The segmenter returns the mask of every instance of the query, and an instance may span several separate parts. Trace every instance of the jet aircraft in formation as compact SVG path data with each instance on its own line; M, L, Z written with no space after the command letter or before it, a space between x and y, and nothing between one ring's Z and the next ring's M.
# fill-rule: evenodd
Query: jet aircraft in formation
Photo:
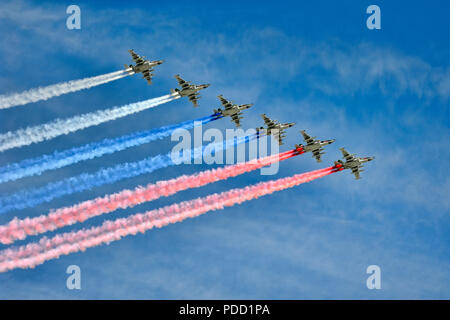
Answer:
M231 117L231 120L235 122L236 126L236 127L240 127L240 120L243 119L242 114L242 110L244 110L249 108L254 105L252 104L248 104L238 105L226 99L221 95L218 96L224 108L223 111L220 107L219 109L214 109L214 113L220 115L224 117L227 116Z
M300 131L306 143L306 145L300 144L301 145L295 144L296 150L300 153L311 152L314 157L315 157L317 162L321 162L321 157L324 153L323 151L323 147L332 143L336 140L335 139L323 140L317 140L316 137L311 137L304 131L306 130L302 130Z
M153 61L147 60L144 56L140 56L132 50L129 50L135 65L125 65L126 70L132 74L137 73L142 73L148 84L151 84L153 67L162 64L165 60L157 60ZM324 153L323 147L334 142L334 139L324 140L319 140L308 135L305 130L300 130L306 144L295 144L295 151L299 153L311 152L317 162L321 162L321 157ZM230 117L237 127L241 126L240 120L243 120L242 111L250 108L254 104L246 104L238 105L220 95L218 95L223 108L214 109L214 113L220 117ZM349 154L344 148L340 148L345 161L339 160L334 162L334 168L338 171L346 169L350 169L355 176L356 179L360 179L360 172L362 172L362 164L366 162L372 161L375 157L357 157L353 154ZM292 127L296 123L280 123L276 120L272 120L264 114L261 114L266 127L262 127L256 128L257 134L273 135L278 141L282 146L286 128ZM182 97L186 96L193 103L194 107L198 107L199 91L203 89L208 88L211 84L206 84L196 85L182 79L179 74L175 76L181 89L171 89L172 94L177 94Z
M165 61L163 60L156 60L154 61L146 60L144 56L140 56L137 54L131 49L127 51L131 54L133 61L137 64L133 65L125 65L125 69L131 71L128 71L132 74L137 73L142 73L144 78L147 80L148 84L152 84L152 78L153 74L151 72L153 71L153 67L161 64Z
M181 78L179 75L174 75L177 80L181 88L181 90L177 88L175 89L171 89L172 94L173 93L177 93L181 96L187 96L189 100L193 103L194 107L198 107L198 100L200 97L198 93L198 91L209 87L210 85L211 84L207 84L195 85L190 83Z
M284 130L291 127L295 125L295 123L280 123L276 120L273 120L266 116L266 114L261 114L261 116L265 122L266 128L262 127L258 128L256 128L257 134L261 134L272 135L276 138L278 138L279 145L280 145L284 144L283 143L282 139L286 137L285 132Z
M363 167L363 163L372 161L376 157L355 157L355 154L349 154L344 148L340 148L341 151L345 161L344 163L342 160L335 161L335 166L338 170L338 171L346 169L350 169L355 176L356 180L360 179L360 172L364 171L365 170L361 169Z

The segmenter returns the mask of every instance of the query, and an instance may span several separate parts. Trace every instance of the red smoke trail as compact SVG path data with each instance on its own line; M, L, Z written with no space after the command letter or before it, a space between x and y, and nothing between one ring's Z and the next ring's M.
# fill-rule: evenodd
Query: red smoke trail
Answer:
M224 167L217 169L204 171L193 175L186 175L167 181L162 181L132 190L124 190L120 192L90 200L81 203L70 207L60 208L46 215L42 215L38 217L21 219L15 218L8 224L0 227L0 242L4 244L9 244L17 240L26 238L27 236L39 234L59 228L77 223L102 214L109 213L120 208L125 208L132 207L141 203L151 201L163 196L168 196L187 189L203 186L210 183L239 175L297 155L300 153L294 149L283 153L273 155L243 163Z
M255 185L229 191L175 204L141 214L136 214L126 218L122 218L111 221L105 221L101 226L57 235L52 238L43 238L38 242L0 252L0 273L17 268L31 268L43 263L48 260L55 259L61 256L80 251L106 243L118 240L127 235L133 235L139 232L144 232L155 227L162 227L172 223L180 222L187 218L195 217L210 211L222 209L227 206L231 206L304 183L326 176L336 171L335 167L327 168L261 183Z

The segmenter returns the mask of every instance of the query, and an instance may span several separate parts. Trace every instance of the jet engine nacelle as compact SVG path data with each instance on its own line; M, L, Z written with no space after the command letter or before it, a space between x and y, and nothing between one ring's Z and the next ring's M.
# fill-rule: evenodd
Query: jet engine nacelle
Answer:
M336 168L337 167L342 167L344 165L343 161L339 160L338 160L334 162Z

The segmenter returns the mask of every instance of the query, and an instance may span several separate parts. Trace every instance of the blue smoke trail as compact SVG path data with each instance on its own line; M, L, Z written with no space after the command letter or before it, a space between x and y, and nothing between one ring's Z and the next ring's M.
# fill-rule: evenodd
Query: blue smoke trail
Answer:
M62 151L56 151L52 154L24 160L20 162L0 167L0 183L16 180L28 176L39 175L46 171L60 168L80 162L116 152L121 151L128 148L137 146L169 136L177 129L184 129L189 130L196 126L205 124L220 118L219 114L214 114L209 116L172 125L146 131L139 132L113 139L106 139L102 141L92 143Z
M66 195L87 190L107 184L110 184L125 179L134 177L161 169L175 164L172 160L172 152L164 155L159 155L142 160L137 162L120 164L113 167L103 168L92 174L84 173L80 175L68 178L55 182L50 183L42 187L19 191L6 196L0 197L0 213L4 213L13 210L19 210L32 207ZM226 149L255 139L259 137L255 134L243 137L239 137L221 142L214 143L204 146L195 148L184 154L180 153L182 159L193 159L202 157L206 148L217 151Z

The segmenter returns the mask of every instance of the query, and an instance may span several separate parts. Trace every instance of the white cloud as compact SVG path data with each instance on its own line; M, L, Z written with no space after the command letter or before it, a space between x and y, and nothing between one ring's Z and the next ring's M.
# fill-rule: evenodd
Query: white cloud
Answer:
M251 261L231 270L233 262L224 257L224 265L210 263L201 270L195 270L199 263L183 253L171 257L163 254L142 252L136 244L104 246L85 253L85 259L94 258L96 253L104 252L112 262L109 271L90 265L99 275L105 273L112 281L103 281L100 296L122 297L136 288L143 288L172 297L191 297L208 298L235 297L236 291L220 279L225 278L243 282L248 291L241 293L243 298L252 298L260 291L268 296L278 287L289 288L288 292L311 292L313 297L327 297L326 286L317 289L307 278L314 275L341 285L333 290L333 297L361 296L359 278L352 273L367 260L354 260L368 252L388 263L398 283L386 293L387 297L420 297L422 288L430 297L448 294L442 287L449 276L442 271L446 265L432 255L424 253L429 248L420 237L411 235L422 226L430 227L438 242L448 216L450 183L448 177L448 129L442 120L425 123L423 113L431 104L438 114L445 109L450 90L449 69L433 66L421 59L395 50L366 43L352 46L344 43L309 42L272 28L242 30L232 36L204 30L201 20L168 19L164 16L133 9L93 11L88 5L81 10L90 18L82 21L82 32L65 30L65 11L63 6L34 6L26 2L0 4L1 18L23 31L9 33L0 53L9 69L0 81L11 88L29 74L38 79L47 71L40 68L25 68L29 63L42 61L50 55L56 72L66 81L78 67L65 65L65 58L74 55L87 62L85 67L95 72L114 70L130 60L126 50L131 48L151 58L161 58L167 61L156 72L155 85L174 86L173 74L178 73L195 82L211 82L212 86L202 94L201 112L218 106L216 95L221 93L238 103L254 102L255 106L246 113L245 126L251 127L261 124L260 113L264 112L281 121L295 121L299 124L288 132L287 146L300 141L299 129L306 129L319 138L336 138L337 142L325 150L324 165L340 157L338 147L343 146L359 155L376 155L376 160L367 165L361 181L355 182L348 172L314 182L312 192L316 186L329 197L321 203L310 203L309 198L317 199L317 194L303 193L302 187L254 202L271 211L260 221L248 219L231 221L245 210L238 207L224 211L231 217L221 218L221 214L213 214L216 220L207 224L203 217L177 230L183 234L167 231L177 241L192 239L192 233L213 242L195 243L200 256L211 254L215 248L230 250L243 259L247 253L263 266ZM134 121L122 121L102 129L102 134L112 136L145 128L159 120L188 119L193 118L193 110L178 101L160 113L150 113ZM368 93L381 99L370 118L353 116L359 109L350 98ZM282 163L282 174L289 174L318 167L308 154ZM154 87L136 86L140 80L129 80L120 92L135 102L138 90L153 93ZM303 271L276 275L270 268L271 261L280 261ZM419 253L402 254L402 248L409 241L421 248ZM375 244L351 236L364 233L371 235ZM51 295L47 290L36 289L31 297ZM155 241L151 245L166 246L162 238L146 236ZM149 154L146 145L139 154L132 152L131 159ZM279 216L296 214L288 226ZM84 137L68 137L67 143L81 143ZM299 95L278 95L288 87ZM213 123L221 128L229 127L229 120ZM48 109L52 114L66 112L57 107ZM411 98L408 104L398 103L405 95ZM217 281L210 288L207 284L210 279ZM409 286L411 275L418 281ZM22 280L7 279L8 283L18 283ZM254 211L247 210L255 219L259 219ZM182 266L193 267L183 274ZM228 188L234 182L227 182L221 186ZM247 252L235 251L243 245ZM301 202L303 209L292 207ZM400 215L391 206L402 210Z

